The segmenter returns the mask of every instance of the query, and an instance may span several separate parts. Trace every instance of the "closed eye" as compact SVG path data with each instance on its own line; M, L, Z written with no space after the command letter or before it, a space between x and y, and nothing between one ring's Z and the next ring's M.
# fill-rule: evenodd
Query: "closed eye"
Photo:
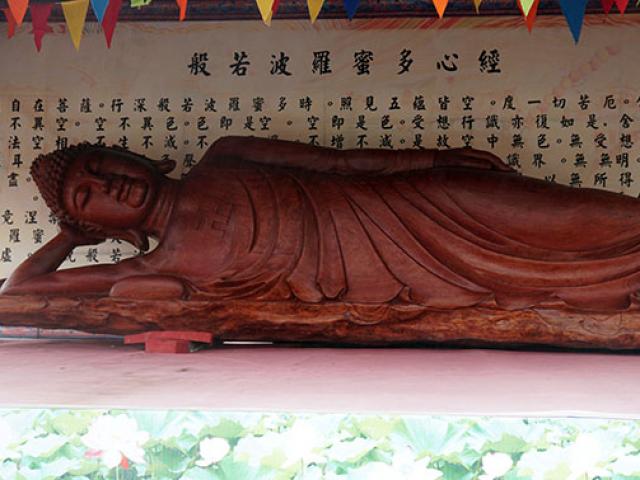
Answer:
M79 187L74 196L74 204L77 210L83 210L87 204L89 200L91 192L89 186Z

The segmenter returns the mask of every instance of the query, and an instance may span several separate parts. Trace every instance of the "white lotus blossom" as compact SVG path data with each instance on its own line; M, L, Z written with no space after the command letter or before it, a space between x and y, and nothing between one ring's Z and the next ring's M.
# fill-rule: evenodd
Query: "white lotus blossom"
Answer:
M582 433L576 439L574 443L569 446L568 451L568 461L571 474L568 480L587 478L593 478L599 476L610 476L610 472L602 466L609 462L611 454L610 450L607 445L600 442L596 435L589 433Z
M592 479L596 477L603 477L607 478L611 476L609 469L610 463L614 458L629 452L628 447L620 447L618 442L612 441L611 435L607 432L597 432L593 433L581 433L574 442L565 447L553 446L543 451L527 451L518 462L518 470L521 475L527 475L534 480L545 480L552 476L568 480Z
M423 457L420 459L416 459L416 453L408 446L399 447L393 457L391 466L396 474L397 478L402 478L408 480L436 480L444 474L439 470L427 467L431 461L430 457Z
M261 436L250 436L242 438L234 449L235 457L242 461L247 461L251 466L258 467L266 457L271 457L276 453L282 454L284 460L281 466L286 468L301 462L305 465L315 462L321 462L325 459L319 454L326 446L328 442L328 438L321 429L316 428L315 422L298 419L291 428L282 432L269 432Z
M10 445L16 441L17 441L17 435L14 431L9 423L5 419L0 417L0 463L2 463L5 459L10 458L16 458L20 455L10 449Z
M144 451L142 447L149 438L149 433L139 430L136 421L126 415L122 414L116 416L104 415L95 419L92 423L87 434L82 437L82 441L90 450L88 454L100 457L107 467L112 468L122 463L126 463L130 460L136 463L144 463Z
M370 439L369 439L359 437L352 440L336 442L327 452L327 455L334 460L340 462L352 462L356 461L371 450L376 447L377 443Z
M391 464L391 465L381 462L369 462L362 466L349 471L346 477L350 480L387 480L392 479L415 480L436 480L442 477L443 473L439 470L426 468L425 463L420 462L411 467Z
M13 479L18 477L18 470L16 464L13 462L4 462L0 461L0 478L5 479Z
M325 471L325 469L321 467L316 465L312 465L304 469L301 473L299 477L302 480L344 480L344 477L336 475L334 471L332 470Z
M626 455L619 458L616 462L611 465L611 470L615 473L626 476L631 477L636 476L636 477L640 476L640 457L639 453L634 455Z
M482 459L482 466L484 473L478 478L481 480L493 480L503 476L513 467L513 461L510 455L503 453L495 452L497 453L487 453Z
M205 438L200 443L199 448L201 459L196 461L196 465L203 467L207 467L222 460L231 449L227 440L223 438Z

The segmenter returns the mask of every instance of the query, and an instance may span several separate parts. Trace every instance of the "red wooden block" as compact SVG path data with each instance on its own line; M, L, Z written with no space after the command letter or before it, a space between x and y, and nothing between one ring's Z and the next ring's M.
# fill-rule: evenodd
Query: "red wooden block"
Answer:
M127 335L124 339L124 344L138 344L143 343L145 346L145 352L150 353L189 353L191 350L191 342L211 344L213 341L213 335L207 332L187 331L153 331L139 334Z

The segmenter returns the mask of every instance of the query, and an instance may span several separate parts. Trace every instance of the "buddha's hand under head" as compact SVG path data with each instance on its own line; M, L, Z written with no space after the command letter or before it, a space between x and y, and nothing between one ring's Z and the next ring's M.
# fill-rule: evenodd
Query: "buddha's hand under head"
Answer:
M457 149L439 150L436 155L435 164L436 167L460 167L484 169L511 172L516 171L497 156L489 152L470 148L455 148Z
M80 229L65 223L60 223L60 235L64 237L72 246L81 246L96 245L104 241L105 238L95 234Z

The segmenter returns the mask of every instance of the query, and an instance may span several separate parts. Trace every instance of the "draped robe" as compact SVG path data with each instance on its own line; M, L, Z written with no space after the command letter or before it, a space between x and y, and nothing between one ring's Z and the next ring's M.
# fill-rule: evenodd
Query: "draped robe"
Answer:
M207 225L219 233L193 262L210 263L194 273L192 282L199 295L222 299L383 304L393 302L416 304L438 309L452 309L491 303L507 309L518 309L553 302L585 310L620 310L628 308L640 286L640 202L636 199L604 191L571 188L506 172L468 168L441 167L384 175L342 175L235 160L205 159L183 180L182 195L205 189L210 193L197 195L202 206L190 219Z

